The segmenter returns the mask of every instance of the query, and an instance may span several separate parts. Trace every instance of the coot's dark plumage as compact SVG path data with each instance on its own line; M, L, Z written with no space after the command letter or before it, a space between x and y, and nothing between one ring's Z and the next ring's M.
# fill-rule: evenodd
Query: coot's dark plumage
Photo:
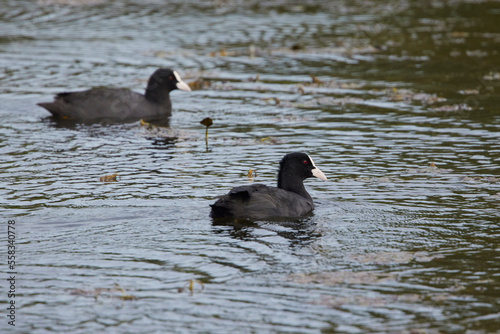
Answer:
M95 88L84 91L59 93L55 97L54 102L44 103L38 103L38 105L48 110L54 117L59 118L87 122L102 121L102 120L115 122L134 121L141 119L150 120L165 118L171 115L171 104L169 93L173 90L178 89L186 91L191 91L190 87L184 82L181 79L177 72L170 69L160 68L153 73L149 79L147 87L144 95L132 91L124 88Z
M317 168L312 160L307 154L296 152L288 154L281 160L278 175L278 179L277 188L259 184L235 187L227 194L220 197L212 206L210 217L215 218L228 217L254 219L256 220L277 217L300 217L311 211L314 207L312 198L305 189L303 182L306 178L312 177L316 177L322 180L326 180L326 176Z

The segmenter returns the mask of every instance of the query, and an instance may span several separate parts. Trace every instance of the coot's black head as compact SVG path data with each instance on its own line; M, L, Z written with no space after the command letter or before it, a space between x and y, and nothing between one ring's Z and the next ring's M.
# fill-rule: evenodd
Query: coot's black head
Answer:
M177 89L185 91L191 91L191 88L182 80L177 72L173 70L165 68L159 68L150 76L146 90L146 97L155 100L159 102L167 98L169 93L174 90Z
M294 189L303 189L303 181L307 178L312 177L316 177L322 180L326 180L326 177L321 170L317 168L310 156L304 153L294 152L295 153L290 153L284 156L280 163L280 167L278 175L278 187L287 190L298 192Z

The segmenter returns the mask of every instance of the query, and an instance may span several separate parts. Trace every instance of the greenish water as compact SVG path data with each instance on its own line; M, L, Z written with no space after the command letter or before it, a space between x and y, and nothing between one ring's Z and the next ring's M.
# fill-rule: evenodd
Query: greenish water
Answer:
M499 255L500 141L500 3L496 1L430 1L246 2L202 2L43 0L37 1L0 1L0 164L2 281L10 276L7 263L8 219L16 221L16 327L9 326L7 283L0 294L2 332L40 333L496 333L500 327ZM127 87L141 92L149 75L159 66L175 68L186 82L199 83L193 93L172 92L173 112L169 128L148 128L138 124L92 125L57 123L36 102L49 101L56 92L86 89L93 86ZM300 221L280 224L262 221L239 226L215 225L209 217L209 204L233 186L258 182L274 186L279 159L291 151L307 152L330 180L306 180L306 187L317 205L313 214ZM212 117L207 151L201 119ZM100 182L100 176L118 173L118 182ZM258 171L254 180L247 177L249 168Z

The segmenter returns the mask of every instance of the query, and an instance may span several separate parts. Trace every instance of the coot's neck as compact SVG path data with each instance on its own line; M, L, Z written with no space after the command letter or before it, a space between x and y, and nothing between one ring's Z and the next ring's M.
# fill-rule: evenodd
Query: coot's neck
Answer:
M145 92L145 96L147 100L154 103L161 104L170 105L171 101L170 103L169 93L165 91L166 90L160 87L150 87L150 85L148 85Z
M301 177L291 173L286 170L283 165L281 170L279 171L278 176L278 181L277 186L282 189L296 193L312 202L312 198L306 190Z

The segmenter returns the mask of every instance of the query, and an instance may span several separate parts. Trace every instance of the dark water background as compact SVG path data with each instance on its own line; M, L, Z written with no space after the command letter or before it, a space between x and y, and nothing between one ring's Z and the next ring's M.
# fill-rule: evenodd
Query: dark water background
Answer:
M59 0L36 1L2 0L0 6L0 162L2 282L7 276L7 221L14 218L17 228L16 333L496 333L500 327L499 205L500 191L500 1L206 1L141 1ZM49 101L56 92L100 86L127 87L141 92L149 75L159 66L175 68L186 82L196 82L198 90L172 93L174 113L169 128L146 128L137 123L81 125L54 122L36 102ZM279 159L291 150L308 152L330 181L306 180L306 186L316 203L314 214L300 221L280 224L265 222L236 226L216 225L209 218L209 204L233 186L257 182L274 185ZM0 330L14 331L7 323L7 284L2 283ZM201 121L205 116L213 119L207 151ZM118 182L100 182L100 176L118 173ZM258 171L254 180L247 177L248 168Z

